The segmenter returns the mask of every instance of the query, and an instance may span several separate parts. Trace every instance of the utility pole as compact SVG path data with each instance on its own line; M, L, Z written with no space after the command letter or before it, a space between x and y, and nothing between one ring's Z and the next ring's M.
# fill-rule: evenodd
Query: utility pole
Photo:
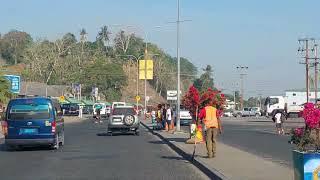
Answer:
M314 74L315 72L314 79L314 85L315 99L315 103L317 103L318 95L318 62L319 64L318 59L319 59L318 56L318 44L314 44L314 48L312 49L314 52L314 72L315 70Z
M313 43L315 46L315 39L313 38L301 38L303 39L298 39L299 44L302 44L302 47L299 47L298 52L301 53L305 53L304 60L305 58L305 62L299 64L305 64L306 66L306 98L308 103L309 101L309 95L310 91L309 84L310 84L309 77L309 72L310 64L309 60L312 59L316 60L315 61L314 65L315 67L315 76L318 74L317 69L317 57L313 58L309 58L309 51L312 50L312 51L316 48L310 49L309 48L309 43ZM317 81L318 81L318 77L315 77L315 96L317 99L317 90L318 86Z
M177 0L177 34L177 68L177 102L177 111L176 116L177 114L176 130L179 131L180 131L180 0Z
M238 66L236 67L237 69L240 73L240 110L244 109L243 108L244 94L244 76L248 75L246 73L246 72L248 69L248 67L246 66Z

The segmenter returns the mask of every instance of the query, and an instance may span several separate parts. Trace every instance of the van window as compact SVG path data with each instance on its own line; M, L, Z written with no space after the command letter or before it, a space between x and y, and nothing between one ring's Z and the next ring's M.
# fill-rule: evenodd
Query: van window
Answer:
M16 104L18 105L14 105L9 109L8 118L9 119L19 120L34 119L46 119L50 118L50 109L48 104Z

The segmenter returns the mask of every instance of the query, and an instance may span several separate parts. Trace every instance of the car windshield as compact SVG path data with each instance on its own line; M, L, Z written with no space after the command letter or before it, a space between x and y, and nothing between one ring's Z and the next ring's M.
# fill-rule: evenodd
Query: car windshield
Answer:
M50 118L50 112L49 105L47 104L21 104L17 105L14 105L10 108L8 116L8 119L15 120L35 119L46 119Z
M133 108L115 108L113 111L113 115L134 115L135 113L135 112Z

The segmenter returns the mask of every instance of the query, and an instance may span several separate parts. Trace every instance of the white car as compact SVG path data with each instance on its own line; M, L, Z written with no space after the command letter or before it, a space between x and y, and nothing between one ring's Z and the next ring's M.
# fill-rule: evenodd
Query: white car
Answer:
M189 125L192 121L192 117L189 111L184 109L181 109L180 112L180 124L183 125Z
M114 109L116 107L121 107L126 106L126 103L124 102L113 102L112 105L111 109Z
M108 116L107 112L106 105L105 103L94 103L93 108L93 117L95 118L97 113L96 110L97 106L101 105L100 106L102 107L100 111L100 116L103 117L107 117Z
M226 117L232 117L233 116L232 112L224 112L223 116Z

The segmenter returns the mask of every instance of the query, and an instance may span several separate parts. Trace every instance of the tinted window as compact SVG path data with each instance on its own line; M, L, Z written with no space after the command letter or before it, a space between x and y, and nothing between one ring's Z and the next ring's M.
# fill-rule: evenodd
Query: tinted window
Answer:
M20 120L29 119L46 119L50 118L50 112L49 105L47 104L19 104L17 105L13 105L9 110L8 119Z
M136 113L135 112L133 108L115 108L113 112L113 115L130 115L128 114L132 115Z
M270 98L270 105L273 105L279 103L279 99L277 98Z
M244 108L244 111L248 111L249 109L248 108Z

